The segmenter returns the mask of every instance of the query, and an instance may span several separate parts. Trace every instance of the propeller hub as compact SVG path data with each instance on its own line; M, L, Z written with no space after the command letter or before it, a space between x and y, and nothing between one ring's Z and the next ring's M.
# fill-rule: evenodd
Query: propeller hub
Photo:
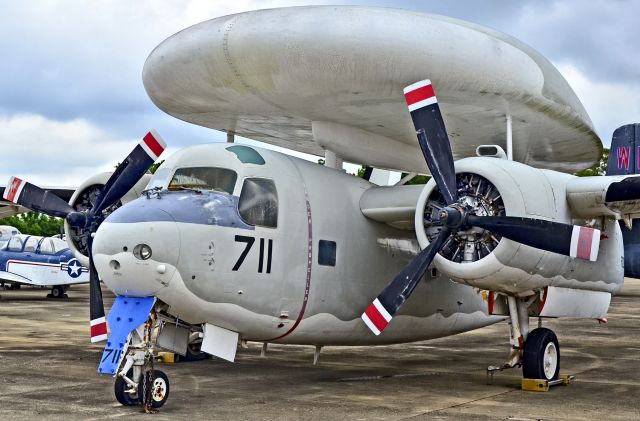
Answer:
M452 229L457 229L461 228L464 223L466 213L464 209L455 205L451 205L453 206L446 207L440 210L439 215L441 222L446 226Z
M444 227L452 232L450 240L444 244L439 253L448 260L458 263L478 261L490 253L497 245L501 237L481 228L473 226L469 222L473 216L487 217L505 215L504 205L499 191L490 181L480 175L469 173L458 173L457 178L457 200L449 206L437 186L429 195L424 212L424 227L429 242L433 242Z
M86 227L89 218L85 212L74 211L69 213L66 217L66 221L68 222L70 226L77 228L82 228Z

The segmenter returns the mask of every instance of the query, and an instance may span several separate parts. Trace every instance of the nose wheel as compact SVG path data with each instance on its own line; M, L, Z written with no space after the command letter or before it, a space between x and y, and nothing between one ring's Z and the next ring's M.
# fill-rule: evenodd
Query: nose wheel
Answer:
M170 387L168 377L164 372L154 369L154 349L152 335L157 319L153 310L147 321L130 333L123 350L124 356L120 361L115 379L114 392L117 401L121 404L127 406L142 405L144 412L149 413L154 412L165 404L169 396Z
M144 401L143 407L147 408L150 407L156 409L162 407L167 400L169 395L169 380L165 373L159 370L155 370L152 372L146 372L138 386L138 396L143 397Z

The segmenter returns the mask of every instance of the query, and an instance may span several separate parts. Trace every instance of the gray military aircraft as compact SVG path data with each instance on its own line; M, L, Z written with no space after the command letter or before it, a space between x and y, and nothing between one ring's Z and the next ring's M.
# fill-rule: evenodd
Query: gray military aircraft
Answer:
M152 368L152 330L158 325L157 345L182 354L205 352L233 362L238 341L325 345L375 345L416 341L456 334L508 319L511 327L508 367L522 366L524 378L557 380L560 368L560 345L554 332L544 327L530 329L529 319L555 317L603 318L613 295L621 289L624 275L623 241L618 219L629 222L640 208L640 177L626 175L582 178L563 173L592 165L602 148L579 101L557 71L541 56L506 35L452 19L386 9L332 7L266 10L215 19L178 33L156 48L145 64L144 84L155 103L174 116L229 132L254 130L255 137L306 152L321 146L333 157L362 155L362 163L433 174L426 186L377 186L339 170L261 148L232 144L195 145L176 152L160 166L139 198L118 207L118 203L163 151L165 144L154 131L146 135L88 205L78 206L84 184L67 203L33 185L15 178L5 197L21 206L65 218L65 230L80 260L90 267L91 340L108 340L98 372L115 376L115 398L124 405L162 406L170 395L167 375ZM407 47L405 27L429 31L434 39L418 53ZM99 279L117 295L106 326ZM315 32L319 21L331 22L336 31ZM461 50L473 72L459 68ZM494 118L506 109L508 132L502 137L505 119ZM433 85L442 86L444 101L437 101ZM414 82L430 72L435 81ZM359 111L363 120L347 124ZM237 51L254 51L248 59ZM489 67L500 74L482 73Z

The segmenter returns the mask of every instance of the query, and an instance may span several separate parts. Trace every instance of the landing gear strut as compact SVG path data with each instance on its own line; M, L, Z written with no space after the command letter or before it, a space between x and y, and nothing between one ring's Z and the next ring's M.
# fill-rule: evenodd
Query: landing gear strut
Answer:
M557 337L553 331L547 328L540 327L529 331L529 308L535 299L526 300L507 295L507 301L510 320L510 340L511 350L507 362L501 366L490 366L487 370L487 375L492 377L494 372L521 366L523 370L523 378L528 379L537 379L551 381L559 379L560 363L560 349Z
M151 339L151 335L157 319L156 315L153 310L148 320L129 334L128 341L124 349L124 354L117 372L114 388L115 397L122 405L131 406L141 404L145 413L154 412L165 404L169 395L169 380L165 373L159 370L154 370L153 364L154 360L153 349L153 343Z

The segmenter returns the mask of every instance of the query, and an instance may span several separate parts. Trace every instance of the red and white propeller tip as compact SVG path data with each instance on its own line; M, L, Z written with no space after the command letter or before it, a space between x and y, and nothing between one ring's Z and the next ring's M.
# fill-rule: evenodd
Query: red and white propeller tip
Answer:
M11 177L4 191L3 197L4 199L13 203L17 203L24 187L26 183L21 179L17 177Z
M90 321L90 328L91 342L94 343L102 341L107 339L107 327L106 320L104 316L103 316Z
M377 336L386 328L390 321L392 317L389 313L380 302L377 297L367 308L361 317L369 329Z
M144 138L140 141L140 145L153 161L157 160L158 158L166 148L166 143L157 132L156 130L152 129L143 137Z
M570 251L569 255L572 257L592 261L596 261L598 256L600 240L600 230L592 228L579 226L574 226L570 246Z
M404 88L404 94L406 102L410 112L412 112L420 108L437 103L435 92L430 80L427 79L408 86Z

